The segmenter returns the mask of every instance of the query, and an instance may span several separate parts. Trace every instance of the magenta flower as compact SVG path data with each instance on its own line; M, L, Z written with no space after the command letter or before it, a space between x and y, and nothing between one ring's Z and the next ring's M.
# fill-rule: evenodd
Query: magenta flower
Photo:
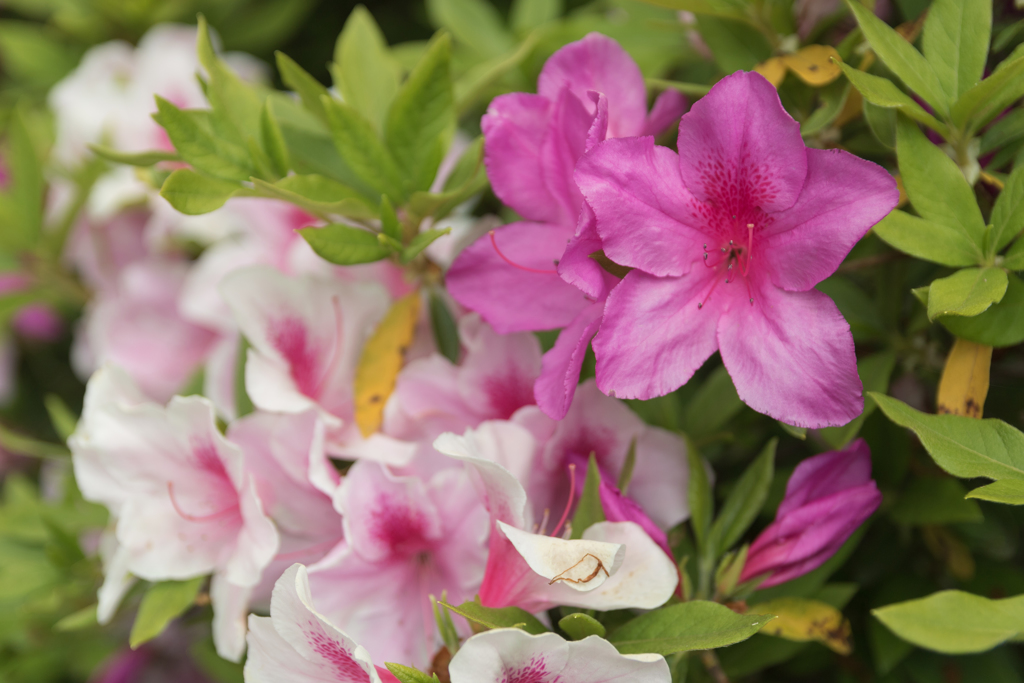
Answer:
M785 497L778 509L775 521L759 535L751 546L740 580L745 581L766 574L770 575L760 586L767 587L789 581L817 568L833 555L849 537L879 506L882 496L871 476L871 460L870 451L864 439L858 439L842 451L824 453L806 460L796 467L787 485Z
M759 74L740 72L723 79L683 117L679 127L678 155L647 137L611 140L598 144L580 160L574 177L596 217L596 228L608 258L633 269L608 297L601 328L594 341L599 389L621 397L647 399L669 393L685 383L713 352L719 351L742 399L754 409L793 425L808 427L845 424L862 412L863 400L850 328L833 302L813 287L834 272L856 242L898 203L895 181L881 167L839 150L805 149L797 123L784 111L775 89Z
M450 293L461 304L478 313L501 334L564 328L554 347L544 356L542 371L533 389L539 406L547 415L560 420L569 408L586 350L599 325L607 293L618 281L588 256L602 247L572 176L576 162L585 151L604 138L658 132L672 123L681 113L685 102L679 92L664 92L647 113L644 79L637 65L613 39L594 33L557 51L544 66L538 81L538 94L512 93L495 98L482 122L485 141L485 162L494 192L525 219L494 231L467 248L455 261L445 277Z

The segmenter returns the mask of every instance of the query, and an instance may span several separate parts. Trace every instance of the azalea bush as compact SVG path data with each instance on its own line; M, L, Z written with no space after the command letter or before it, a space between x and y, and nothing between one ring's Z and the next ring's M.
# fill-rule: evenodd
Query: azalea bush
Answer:
M197 681L201 683L531 683L807 681L917 683L1024 681L1024 572L1021 564L1024 493L1024 285L1024 16L1014 5L983 0L593 0L414 0L347 7L292 0L131 1L8 2L0 19L0 401L0 683Z

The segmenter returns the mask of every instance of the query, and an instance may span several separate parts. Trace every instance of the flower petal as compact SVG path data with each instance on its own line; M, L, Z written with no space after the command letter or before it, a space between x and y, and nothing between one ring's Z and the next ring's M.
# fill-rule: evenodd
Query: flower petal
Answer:
M647 399L669 393L685 383L718 347L715 331L726 297L712 295L700 309L698 305L706 297L714 271L698 272L679 278L659 278L634 270L611 292L606 305L604 319L593 344L597 360L597 383L601 391L623 398Z
M657 97L647 117L643 135L657 135L679 120L686 108L687 100L681 92L673 89L667 89Z
M604 311L604 301L598 301L585 309L567 326L560 333L553 348L544 354L541 372L534 387L537 404L546 415L557 420L565 417L571 404L579 381L582 364L591 341L600 326Z
M824 497L871 482L871 454L866 442L862 439L858 439L841 451L825 453L804 460L796 467L787 484L785 496L776 513L778 519L812 500Z
M806 291L834 273L851 249L872 227L895 207L899 196L895 181L882 167L841 150L807 149L808 172L805 185L796 203L792 208L774 215L757 236L754 253L755 265L762 257L776 286L792 291Z
M717 335L723 361L742 400L754 409L791 425L814 428L846 424L863 411L862 385L857 371L853 340L848 324L830 298L815 290L804 292L786 292L764 281L753 294L755 303L751 305L737 304L730 307L722 316Z
M736 72L718 82L707 95L696 102L681 120L678 141L681 174L686 187L700 200L738 214L749 207L759 207L768 213L789 209L797 201L807 175L807 156L798 123L784 110L775 88L759 74L752 72Z
M589 592L598 588L622 566L626 550L625 545L584 539L568 540L527 532L499 521L497 525L534 572L549 581L549 585L561 583L576 591Z

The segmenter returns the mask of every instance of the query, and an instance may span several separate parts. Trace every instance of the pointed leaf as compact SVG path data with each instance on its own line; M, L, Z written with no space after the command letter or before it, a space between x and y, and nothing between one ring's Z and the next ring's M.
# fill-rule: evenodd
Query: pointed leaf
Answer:
M852 634L850 624L838 609L822 601L797 597L785 597L750 606L748 610L749 614L769 614L777 616L760 633L798 642L818 641L840 655L849 655L852 651Z
M569 635L572 640L581 640L589 636L594 635L604 638L606 630L602 624L592 617L583 613L574 613L562 618L558 624L559 628Z
M100 145L89 145L90 150L98 156L116 163L142 167L148 167L163 161L181 161L180 157L177 153L158 150L136 153L126 153Z
M740 539L759 514L766 500L774 475L774 458L778 439L771 439L758 457L746 469L726 499L712 527L709 545L720 552L732 548Z
M1016 274L1009 274L1006 292L1000 301L981 314L973 317L952 316L940 317L939 321L955 336L982 344L999 348L1016 345L1024 341L1024 283Z
M304 106L325 123L327 123L327 115L320 97L328 95L327 88L284 53L277 51L275 55L282 82L290 89L298 94Z
M945 92L955 101L981 80L988 54L992 20L992 0L935 0L930 7L924 24L922 42L923 53L934 71Z
M1024 229L1024 165L1018 164L1007 180L997 199L992 211L991 220L993 227L993 232L990 237L989 251L992 255L998 253Z
M370 12L363 5L358 5L350 14L336 43L332 71L335 83L344 100L362 114L378 131L382 131L386 114L399 88L399 66L392 56L384 36Z
M872 228L873 233L894 248L917 258L952 267L963 267L977 264L980 258L979 248L971 238L958 229L949 225L926 220L899 210L893 210Z
M983 126L1001 113L1024 94L1024 55L1016 51L1002 62L993 74L969 90L956 102L951 111L952 122L958 127L965 127L967 135L973 135Z
M1008 285L1008 279L1005 271L999 268L990 267L986 268L965 268L950 276L933 281L929 287L928 316L931 321L940 316L952 315L970 317L978 315L1003 298Z
M248 180L255 172L247 150L240 145L225 139L216 133L211 112L204 110L182 110L157 95L156 100L158 111L153 117L164 129L182 160L190 164L198 170L221 179L240 181Z
M517 607L494 608L484 607L477 601L467 601L458 606L443 603L447 608L469 620L490 629L517 627L531 634L536 635L548 632L547 628L535 617L529 613Z
M132 650L161 634L169 623L194 604L196 596L206 577L197 578L181 581L168 581L152 584L144 596L141 603L130 633L129 642Z
M584 531L591 526L606 519L600 497L600 491L601 477L594 453L590 453L583 490L579 495L579 500L572 522L572 539L581 539Z
M368 120L352 107L331 97L324 96L321 100L327 112L331 133L337 150L343 160L365 186L378 196L386 194L397 202L405 199L402 175L395 161Z
M867 101L876 106L891 109L897 109L913 119L928 126L942 135L948 133L947 126L930 114L909 96L904 93L890 80L860 71L846 64L840 64L840 68Z
M964 654L986 651L1008 640L1020 638L1024 633L1024 596L993 600L961 591L950 590L939 592L924 598L895 604L872 610L872 614L902 639L924 648L947 654Z
M402 251L400 259L404 265L410 262L432 243L437 239L451 232L451 228L444 228L442 229L431 229L420 233L410 241L409 245Z
M512 51L515 47L515 40L505 27L499 14L488 0L426 0L427 12L432 24L447 29L459 42L485 58L498 57Z
M238 183L202 175L187 169L178 169L170 174L164 182L160 194L177 210L187 215L198 215L211 212L221 207L233 195L243 193L243 187Z
M461 352L461 344L456 323L444 299L435 291L431 291L429 300L431 325L435 343L440 353L452 363L458 364Z
M376 233L339 224L332 224L319 228L304 228L297 231L306 240L317 254L328 261L340 265L351 265L379 261L392 253L391 248L380 241Z
M1004 479L971 490L965 497L1012 505L1024 505L1024 480L1010 479Z
M724 647L745 640L760 630L773 619L773 615L753 614L738 614L723 605L708 601L691 601L665 607L637 617L611 633L607 639L623 654L652 653L666 655L683 652Z

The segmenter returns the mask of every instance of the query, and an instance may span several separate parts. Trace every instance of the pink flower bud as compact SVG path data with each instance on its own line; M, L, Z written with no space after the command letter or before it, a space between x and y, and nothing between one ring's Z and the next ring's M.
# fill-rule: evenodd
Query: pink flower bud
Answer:
M882 497L870 475L871 466L870 451L864 439L859 439L842 451L825 453L811 458L798 465L788 483L785 497L778 509L775 521L760 534L751 546L740 581L745 581L764 574L771 574L760 586L767 587L783 583L816 569L834 554L857 528L877 509Z

